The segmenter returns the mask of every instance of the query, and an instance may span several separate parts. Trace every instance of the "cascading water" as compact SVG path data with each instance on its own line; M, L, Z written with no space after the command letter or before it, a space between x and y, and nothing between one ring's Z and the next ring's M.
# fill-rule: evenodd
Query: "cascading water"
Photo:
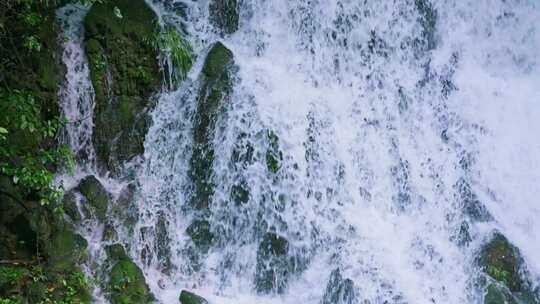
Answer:
M68 5L58 11L58 18L63 30L61 38L63 50L62 59L66 68L65 83L61 86L60 97L62 104L63 115L67 120L68 125L65 129L63 141L71 147L82 170L91 171L95 171L95 154L92 143L92 136L93 122L92 118L94 103L93 99L94 95L92 85L90 81L89 70L83 44L83 20L88 8L78 6Z
M144 271L154 295L163 303L176 303L181 289L194 289L213 303L481 303L483 295L477 283L480 274L474 260L482 243L497 229L521 250L534 288L540 281L540 202L539 146L535 131L540 129L539 102L540 7L533 1L373 1L284 1L243 0L240 4L240 29L234 34L221 39L210 26L206 1L185 3L187 16L175 18L163 3L152 4L162 17L188 31L199 58L187 79L174 92L162 92L152 114L152 124L145 140L145 153L136 175L133 213L137 223L127 228L111 213L108 218L118 229L118 237ZM233 88L215 119L215 132L209 137L213 155L210 182L214 186L208 208L202 211L193 207L193 178L190 166L199 151L193 135L196 130L197 95L201 88L200 74L206 53L218 39L234 53ZM69 144L92 165L91 129L92 91L83 57L81 36L72 34L64 45L64 57L69 79L62 95L64 112L70 121L81 121L68 126ZM327 297L329 281L338 280L340 299ZM193 222L204 234L201 247L193 243ZM69 17L70 26L79 27L82 17ZM96 173L90 164L85 172Z

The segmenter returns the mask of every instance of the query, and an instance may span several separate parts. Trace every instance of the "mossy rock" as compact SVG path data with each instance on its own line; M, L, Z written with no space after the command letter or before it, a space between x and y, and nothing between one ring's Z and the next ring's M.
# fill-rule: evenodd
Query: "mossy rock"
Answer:
M322 304L350 304L357 303L356 294L354 283L351 279L345 279L343 278L339 269L335 269L331 274L323 297Z
M158 59L158 51L148 42L154 39L158 28L157 17L144 0L114 0L94 4L85 19L86 51L89 59L91 79L95 90L94 133L93 141L98 158L105 164L105 168L116 173L125 162L144 152L144 138L149 126L148 109L151 105L151 95L159 89L161 81Z
M214 154L213 142L212 141L215 131L215 127L216 121L223 110L223 105L230 96L232 89L232 82L231 75L234 64L232 52L225 47L222 43L218 42L214 44L209 52L202 70L202 75L200 78L200 89L197 100L198 102L195 116L194 137L194 151L192 156L190 169L188 174L193 182L193 195L191 204L197 209L207 209L210 203L210 199L213 194L214 185L212 181Z
M109 245L105 247L105 250L107 254L109 260L114 261L127 260L129 259L125 251L124 247L120 244L112 244L114 245Z
M75 193L72 191L68 191L64 196L62 202L64 213L76 224L80 223L82 219L82 217L77 207L77 201Z
M158 212L158 217L155 231L156 249L157 255L159 262L162 271L167 273L171 268L171 251L169 245L171 242L167 227L168 226L168 222L163 211Z
M140 268L136 264L129 260L124 259L116 263L113 267L110 274L109 287L111 302L114 304L145 304L153 302L153 297L146 282L143 274Z
M214 236L212 232L211 233L211 228L210 224L207 220L203 220L199 219L194 221L186 230L186 232L190 237L195 245L204 252L206 252L213 242Z
M110 195L96 177L91 175L84 178L78 185L77 189L86 199L86 203L91 207L95 214L98 219L103 222L105 221L110 201Z
M528 277L529 273L524 269L524 261L520 253L518 248L512 245L505 236L497 232L493 236L490 241L483 246L480 252L479 263L485 274L489 276L488 280L497 283L490 283L486 288L485 303L498 303L503 299L508 303L540 304L540 294L538 290L533 290L532 285Z
M217 28L220 33L225 34L231 34L237 31L239 22L239 9L238 5L237 0L211 0L209 4L210 20L213 25Z
M205 299L191 292L184 290L182 290L180 295L179 300L181 304L208 304L209 302Z
M108 242L113 241L118 239L118 234L113 224L109 222L105 224L102 236L102 241Z
M67 272L72 271L80 263L86 259L86 255L87 241L80 235L75 233L67 228L55 233L50 243L46 248L48 257L48 267L56 271Z
M289 243L287 239L274 233L266 233L259 246L257 254L257 262L255 280L256 291L263 294L272 292L283 293L287 285L289 277L294 267L289 256Z
M495 280L507 286L513 292L522 290L523 286L523 283L519 273L521 265L523 262L521 257L517 248L510 244L508 240L501 233L496 233L493 237L482 249L480 257L480 263L486 274L487 274Z
M132 233L134 227L138 220L138 213L136 207L136 199L137 185L134 183L130 183L121 191L120 195L115 203L111 207L110 212L113 218L115 218L118 223L119 227L123 227L127 229L128 233ZM115 231L111 236L118 234ZM112 228L115 228L110 225Z
M517 304L510 293L509 293L504 286L499 285L495 283L490 283L486 289L484 297L484 304Z
M231 200L237 205L243 205L249 202L250 197L250 193L246 184L244 183L238 183L240 184L236 184L231 187Z

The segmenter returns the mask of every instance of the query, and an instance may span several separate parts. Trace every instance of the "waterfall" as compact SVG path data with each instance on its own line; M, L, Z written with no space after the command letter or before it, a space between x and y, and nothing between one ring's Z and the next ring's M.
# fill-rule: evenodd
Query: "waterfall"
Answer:
M540 186L540 143L536 130L540 130L540 30L540 6L534 1L455 0L451 1L408 0L379 1L239 0L240 19L238 32L220 37L209 23L208 1L164 1L150 3L161 18L186 31L198 57L186 80L173 90L160 92L151 114L152 124L145 138L144 156L134 164L133 208L128 211L137 221L129 228L114 213L108 214L129 254L143 270L150 288L160 303L177 303L181 289L193 290L214 303L482 303L483 293L478 286L480 273L475 260L482 245L496 230L504 234L521 252L534 287L540 284ZM214 185L208 208L201 210L192 206L194 181L189 166L198 152L193 135L197 127L197 97L202 85L200 77L206 55L218 40L234 53L234 67L231 71L232 91L219 110L210 142L213 153L211 175L206 182ZM96 173L92 139L93 92L84 55L81 34L83 12L75 11L65 19L68 27L63 59L68 71L61 95L63 112L69 121L66 139L76 153L83 175ZM119 197L127 179L101 176L115 197ZM169 2L185 4L187 16L174 18ZM338 285L340 300L330 299L332 280ZM88 229L84 237L91 238L97 228ZM97 252L105 245L94 239ZM193 234L200 236L200 245L193 241ZM98 252L93 264L101 262Z
M62 34L60 38L63 50L62 59L66 69L66 74L59 93L62 102L61 107L63 114L67 121L67 126L64 131L64 135L62 141L70 146L79 165L81 170L95 171L95 152L92 144L92 140L94 97L94 93L90 78L88 65L83 45L83 20L88 8L80 6L68 5L57 11L58 18L62 28Z

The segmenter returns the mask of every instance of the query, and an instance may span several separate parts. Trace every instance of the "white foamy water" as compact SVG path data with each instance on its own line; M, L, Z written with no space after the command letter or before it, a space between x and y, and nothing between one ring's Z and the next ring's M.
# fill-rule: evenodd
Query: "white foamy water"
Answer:
M172 18L164 5L153 5L166 22L184 22L198 56L195 66L177 91L162 93L152 115L153 124L146 137L144 158L138 170L136 199L138 220L133 233L121 233L120 240L129 246L130 255L142 266L154 294L163 303L177 303L181 289L195 290L213 303L321 303L331 272L336 268L355 285L356 303L482 303L482 292L476 284L480 271L474 262L479 248L495 230L502 232L522 253L534 285L540 283L540 186L540 66L540 6L534 1L437 1L422 7L428 1L331 1L243 0L240 6L240 29L232 35L220 39L208 22L207 1L187 3L187 20ZM192 242L184 231L199 214L189 207L191 183L188 173L193 150L193 117L197 108L198 76L209 46L219 39L235 54L234 90L217 120L213 143L215 154L212 178L216 189L207 215L215 241L207 253L195 253L199 264L194 267ZM296 265L289 275L282 293L257 293L258 246L268 230L289 240L289 255ZM274 133L283 158L276 174L266 168L266 154L273 142L268 133ZM231 190L240 183L249 189L249 201L239 205L231 201ZM76 118L91 113L91 97L77 113L71 105L76 100L68 96L64 112ZM75 148L92 143L81 139L92 134L72 129L69 142ZM237 150L253 154L252 160L240 165L232 160ZM89 92L87 79L67 87ZM76 41L65 43L66 53L78 45ZM65 54L68 73L76 68ZM85 65L73 75L84 78ZM463 236L463 227L468 227L469 240ZM485 214L474 214L470 209L483 210Z

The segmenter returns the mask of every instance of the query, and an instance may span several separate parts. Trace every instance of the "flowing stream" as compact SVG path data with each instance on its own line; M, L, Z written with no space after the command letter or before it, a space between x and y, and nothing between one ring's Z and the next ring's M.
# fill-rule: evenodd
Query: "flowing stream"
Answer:
M177 303L181 289L193 290L213 303L321 303L333 271L352 281L350 297L338 303L482 303L482 293L476 282L481 272L474 262L481 244L497 229L520 249L535 287L540 283L540 24L540 3L533 0L452 0L446 1L398 0L389 1L245 0L239 2L240 20L238 32L221 38L208 22L208 1L185 1L187 17L178 17L161 2L150 3L162 19L186 29L198 57L186 80L177 89L160 92L145 143L145 154L134 163L135 206L127 211L136 220L132 227L123 227L113 213L109 215L129 253L144 272L151 289L161 303ZM207 217L214 240L206 252L196 251L185 231L199 214L189 208L190 185L189 164L193 151L193 123L199 74L210 45L219 40L235 54L234 90L218 118L212 144L215 152L212 180L215 186ZM97 173L91 144L93 95L82 45L82 10L59 16L68 26L64 55L68 78L62 93L64 114L75 123L68 125L67 140L80 158L79 173L66 184L74 184L87 173ZM270 232L286 240L286 257L262 262L260 244ZM89 222L84 233L91 245L94 268L100 263L101 240L92 236L99 227ZM269 267L279 269L272 274L274 292L261 293L256 279ZM126 180L100 176L108 190L118 197ZM239 186L250 191L237 204L231 194ZM279 159L276 172L267 169L269 150Z

